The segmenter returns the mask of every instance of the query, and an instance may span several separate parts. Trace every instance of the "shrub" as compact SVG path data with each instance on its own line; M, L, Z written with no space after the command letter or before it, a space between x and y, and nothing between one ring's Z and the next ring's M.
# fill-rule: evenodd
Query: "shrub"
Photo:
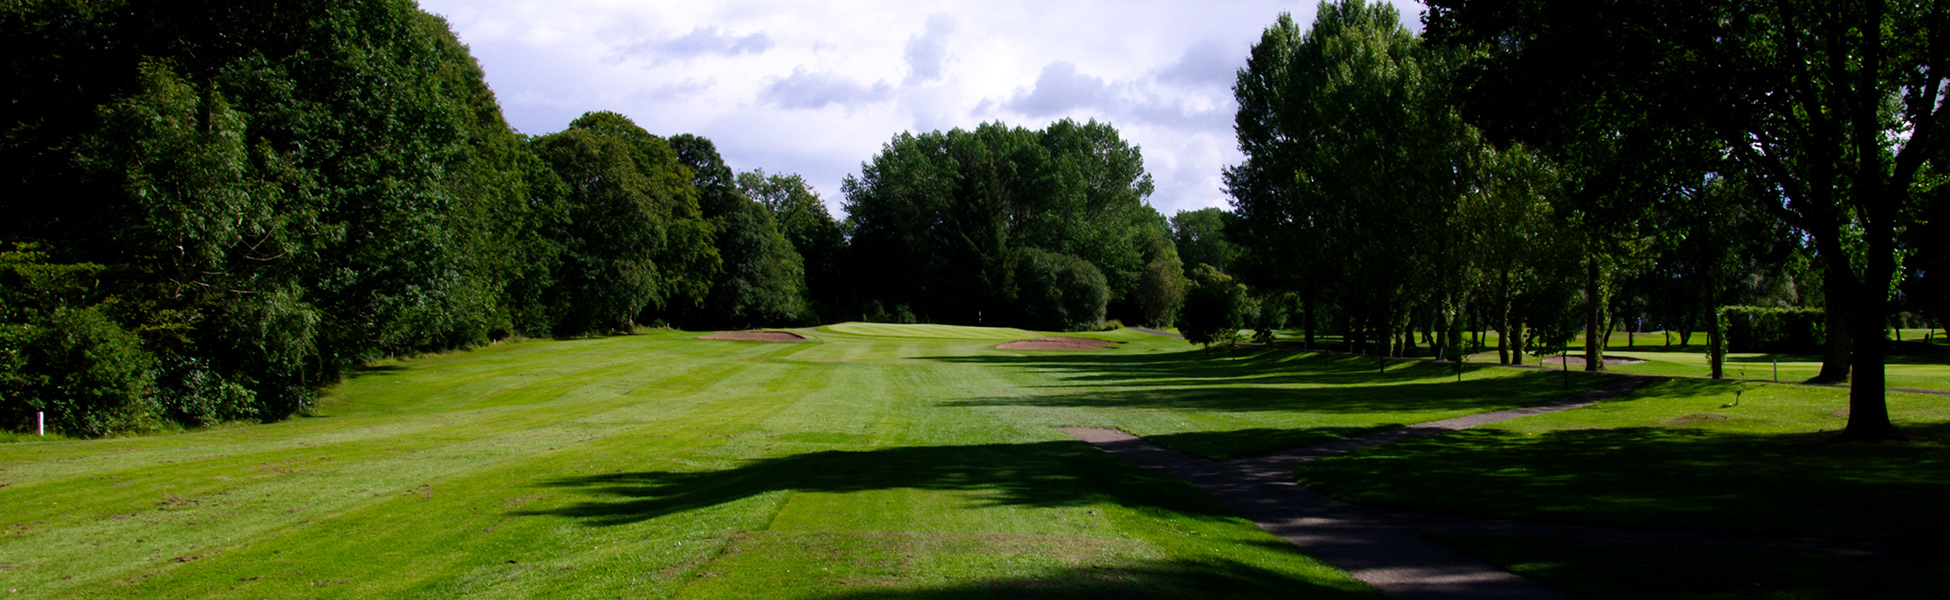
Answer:
M1238 331L1254 308L1244 285L1236 283L1232 278L1209 265L1202 264L1191 273L1191 284L1185 295L1178 320L1180 331L1190 343L1201 344L1208 348L1213 343L1231 343L1237 341Z
M51 428L70 435L98 436L133 427L150 414L149 400L154 388L153 358L140 348L140 340L93 308L75 309L58 306L25 324L10 325L0 333L0 408L7 423L17 426L33 422L35 412L45 412Z
M247 386L224 376L202 359L179 360L164 371L158 382L157 403L162 416L176 422L191 425L211 425L220 422L259 418L261 413L255 393Z
M1076 256L1052 253L1033 248L1023 248L1016 252L1013 273L1015 310L1023 316L1023 324L1031 329L1073 331L1093 330L1099 327L1104 318L1109 295L1107 279L1096 267Z

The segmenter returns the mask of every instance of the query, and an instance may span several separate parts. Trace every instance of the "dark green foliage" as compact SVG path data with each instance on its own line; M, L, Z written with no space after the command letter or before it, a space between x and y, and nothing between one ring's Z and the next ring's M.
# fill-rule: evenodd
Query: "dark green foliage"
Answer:
M814 321L806 306L804 269L801 257L781 231L770 209L747 197L709 139L683 133L670 139L679 161L692 171L692 184L698 191L703 215L713 227L716 251L722 262L702 303L688 311L683 318L686 325L707 328L738 328L800 324Z
M851 282L845 269L847 241L842 225L832 217L825 205L800 176L792 174L766 174L762 169L737 175L739 189L748 197L769 209L780 230L800 257L803 265L808 306L818 321L832 322L859 315L852 308L854 304Z
M972 324L1005 324L995 320L1030 312L1012 304L1008 283L1017 249L1029 248L1081 258L1102 273L1109 293L1108 306L1137 309L1134 295L1145 266L1164 257L1151 242L1164 238L1162 218L1143 202L1153 188L1137 149L1125 143L1109 125L1064 120L1040 132L988 123L975 129L900 136L886 144L877 156L843 184L851 228L850 262L863 302L908 309L921 321Z
M662 138L649 134L618 113L591 112L575 120L568 129L534 139L533 148L560 181L563 218L547 235L561 245L560 263L554 275L554 286L548 293L554 333L564 335L628 329L641 313L689 309L702 299L719 261L716 249L710 246L711 228L702 215L690 171L679 163L675 152Z
M1188 342L1209 347L1214 343L1232 344L1238 341L1238 330L1242 328L1254 308L1244 285L1237 283L1229 276L1208 265L1199 265L1190 275L1191 282L1178 317L1178 329Z
M0 324L0 423L19 428L32 427L37 411L44 411L50 428L71 435L98 436L134 426L150 413L146 404L154 388L153 357L141 349L140 340L93 308L77 309L59 306L41 313L25 324Z
M1175 260L1158 259L1148 264L1139 281L1138 300L1145 324L1155 327L1170 327L1175 321L1179 307L1183 302L1187 281L1182 268Z
M0 179L11 191L0 199L0 241L45 243L46 264L102 264L86 298L25 300L5 320L16 326L59 315L91 334L72 339L114 345L112 331L129 331L160 364L161 386L137 382L117 389L157 388L156 407L183 422L288 414L347 366L372 357L464 346L539 328L529 307L554 258L539 233L552 199L531 196L528 181L539 172L523 141L507 127L477 65L440 19L398 0L356 0L327 2L213 3L32 2L0 8L0 36L7 48L0 83ZM99 423L132 423L110 414Z
M1016 251L1012 273L1013 303L1021 313L1020 321L1025 327L1042 330L1079 331L1096 329L1102 325L1109 293L1105 276L1093 265L1075 256L1051 253L1035 248L1023 248Z
M1170 222L1172 236L1179 258L1187 265L1209 264L1223 272L1229 272L1232 264L1242 252L1241 248L1228 240L1224 229L1228 214L1221 208L1205 208L1191 211L1182 211L1171 217Z
M1718 308L1725 329L1727 351L1736 352L1802 353L1819 351L1824 339L1825 311L1817 308L1775 308L1752 306L1727 306Z
M1821 381L1850 383L1850 419L1845 438L1891 437L1883 376L1892 290L1900 288L1906 231L1924 224L1925 193L1933 189L1950 143L1950 99L1943 94L1950 37L1941 36L1950 6L1938 1L1894 2L1729 1L1552 3L1535 0L1438 0L1430 4L1429 31L1440 43L1475 55L1464 82L1473 111L1511 137L1553 138L1552 144L1623 149L1611 162L1630 168L1642 158L1700 154L1725 156L1787 200L1757 199L1806 235L1823 267L1823 304L1831 319ZM1646 207L1648 197L1611 204L1628 212Z

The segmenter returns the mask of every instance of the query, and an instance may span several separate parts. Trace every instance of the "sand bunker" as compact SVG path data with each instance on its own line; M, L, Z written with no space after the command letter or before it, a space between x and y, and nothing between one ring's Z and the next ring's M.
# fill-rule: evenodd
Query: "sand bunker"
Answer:
M1610 366L1642 363L1647 361L1637 359L1625 358L1606 358L1602 360L1605 365ZM1586 357L1578 355L1568 357L1571 366L1576 367L1581 367L1587 364ZM1546 357L1542 363L1549 365L1562 365L1566 362L1567 357Z
M781 331L747 331L745 332L723 332L700 336L700 339L717 340L751 341L770 342L802 342L808 339L796 333Z
M1011 341L999 345L995 348L1007 350L1049 350L1072 351L1106 350L1124 342L1119 342L1085 338L1052 336L1035 339Z

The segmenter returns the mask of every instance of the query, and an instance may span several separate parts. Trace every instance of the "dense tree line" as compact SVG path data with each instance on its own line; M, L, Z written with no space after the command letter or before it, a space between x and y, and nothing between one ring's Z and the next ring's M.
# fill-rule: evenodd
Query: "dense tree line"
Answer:
M577 336L661 323L697 328L811 323L837 314L850 301L840 269L846 244L839 225L797 177L734 174L704 137L652 135L617 113L589 112L561 132L529 138L510 130L475 61L442 20L403 0L335 0L268 3L55 1L9 4L0 14L5 66L0 73L0 178L9 188L0 205L0 427L24 428L42 411L55 431L88 436L161 425L280 418L302 410L314 391L364 360L469 346L518 335Z
M244 419L278 419L303 410L316 390L372 359L479 345L516 336L582 336L660 325L700 329L803 325L853 319L983 323L1051 329L1096 329L1110 317L1169 323L1185 280L1163 217L1144 204L1152 188L1138 152L1106 124L1063 121L1037 132L1000 125L899 137L845 184L850 218L838 221L800 176L730 169L708 138L650 133L619 113L589 112L561 131L532 137L511 131L474 60L443 21L405 0L317 0L273 3L52 0L0 8L0 44L5 44L0 179L13 191L0 199L0 424L21 429L44 411L56 431L83 435Z
M1184 213L1174 219L1182 255L1219 256L1259 295L1295 293L1311 345L1317 320L1330 320L1348 350L1402 355L1421 340L1449 352L1468 346L1463 329L1497 329L1502 360L1563 348L1582 328L1587 369L1601 370L1605 341L1618 326L1705 332L1716 377L1727 346L1728 314L1744 315L1743 328L1775 306L1818 310L1827 357L1820 381L1852 380L1849 436L1874 437L1891 431L1883 404L1882 363L1892 314L1901 308L1934 320L1943 306L1940 175L1946 144L1943 64L1945 9L1940 3L1745 1L1553 3L1541 0L1436 0L1422 37L1408 31L1390 5L1348 0L1320 4L1316 21L1304 29L1285 15L1266 30L1238 75L1236 131L1246 160L1225 173L1233 204L1213 236L1209 216ZM1239 246L1237 254L1217 252L1213 237Z
M1153 189L1138 149L1122 141L1111 125L1061 120L1038 132L988 123L975 129L898 135L843 185L851 235L852 268L865 315L884 320L1024 326L1051 331L1099 328L1108 315L1130 321L1168 322L1178 301L1180 264L1163 217L1144 202Z

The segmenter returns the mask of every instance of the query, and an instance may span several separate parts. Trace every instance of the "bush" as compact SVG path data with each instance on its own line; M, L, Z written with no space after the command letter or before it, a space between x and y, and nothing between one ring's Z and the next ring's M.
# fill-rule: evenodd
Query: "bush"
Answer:
M261 413L256 401L256 394L247 386L224 376L202 359L188 359L171 366L159 380L157 403L162 416L176 422L188 425L212 425L220 422L259 418Z
M1103 321L1109 296L1108 280L1096 267L1076 256L1052 253L1033 248L1024 248L1016 252L1013 273L1015 310L1023 317L1023 325L1031 329L1046 330L1080 331L1097 329Z
M93 308L77 309L58 307L24 324L9 325L0 335L0 411L4 411L5 422L16 427L31 426L37 412L45 412L50 428L71 435L98 436L134 427L150 414L149 400L154 388L153 358L140 348L140 340Z
M1191 284L1185 295L1178 320L1180 331L1188 342L1208 347L1213 343L1229 344L1237 341L1238 331L1255 309L1245 287L1210 265L1201 264L1191 274Z
M1820 352L1824 341L1825 312L1821 309L1807 308L1771 308L1752 306L1726 306L1720 308L1722 325L1726 328L1726 344L1729 352Z

